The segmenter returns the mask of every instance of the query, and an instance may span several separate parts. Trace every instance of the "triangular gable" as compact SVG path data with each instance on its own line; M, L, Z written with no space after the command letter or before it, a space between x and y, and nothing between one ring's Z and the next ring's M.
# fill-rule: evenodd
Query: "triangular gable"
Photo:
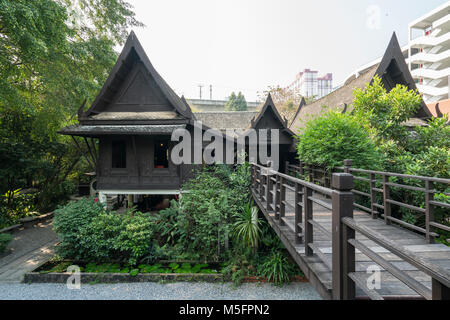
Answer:
M417 90L417 88L409 70L402 52L395 32L394 31L388 46L378 67L375 73L381 78L385 89L389 91L394 88L398 83L406 86L411 90ZM427 108L425 103L422 98L421 106L414 116L420 118L429 118L433 117Z
M288 143L288 144L292 143L294 134L287 126L287 121L283 119L275 106L270 92L263 107L255 119L251 121L251 129L259 130L260 129L279 129L281 132L280 139L280 143L284 144ZM247 135L249 131L244 134Z
M278 122L280 126L277 128L286 128L286 123L277 110L273 101L270 93L269 93L264 105L263 106L261 110L257 116L255 120L252 121L251 126L251 127L256 129L259 128L276 129L274 128L267 128L265 124L261 126L261 122L263 121L265 117L269 117L275 119L277 123Z
M104 112L149 112L174 111L188 119L192 119L192 112L189 106L182 101L175 92L171 89L154 68L133 31L132 30L117 61L101 90L92 105L86 112L82 114L83 118Z

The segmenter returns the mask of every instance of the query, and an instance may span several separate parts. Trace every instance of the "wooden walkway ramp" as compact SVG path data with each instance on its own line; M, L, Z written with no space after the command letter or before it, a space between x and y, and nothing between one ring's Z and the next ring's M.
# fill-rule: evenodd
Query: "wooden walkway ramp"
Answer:
M429 244L422 235L392 224L386 224L383 219L375 219L367 213L353 209L353 178L351 174L343 173L333 175L333 189L326 188L252 164L252 192L255 202L303 272L324 299L449 299L450 275L450 248L442 244Z

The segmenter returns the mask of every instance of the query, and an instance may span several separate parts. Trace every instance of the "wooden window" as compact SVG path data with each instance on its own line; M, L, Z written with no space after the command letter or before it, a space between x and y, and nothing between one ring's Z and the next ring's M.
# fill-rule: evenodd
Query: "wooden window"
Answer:
M168 168L169 160L169 139L159 139L155 141L154 156L154 167L157 168Z
M113 141L112 144L112 168L126 168L126 142L124 141Z

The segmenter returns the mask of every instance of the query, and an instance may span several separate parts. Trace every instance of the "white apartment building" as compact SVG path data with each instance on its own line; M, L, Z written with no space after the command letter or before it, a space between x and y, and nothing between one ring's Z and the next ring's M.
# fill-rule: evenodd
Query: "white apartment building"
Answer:
M318 71L314 71L309 69L304 69L304 71L297 74L296 78L287 88L293 91L300 93L304 97L311 97L320 98L328 94L332 91L332 74L328 73L323 76L319 77L318 75Z
M423 94L424 102L429 103L450 98L449 94L450 60L450 0L444 4L412 22L409 25L409 43L407 47L408 53L408 57L407 62L418 89Z
M419 91L423 96L425 103L430 103L450 98L449 92L450 62L450 0L442 5L410 23L408 26L408 44L402 47L402 51L408 65L409 69ZM381 61L381 57L361 67L349 76L357 75L367 69Z

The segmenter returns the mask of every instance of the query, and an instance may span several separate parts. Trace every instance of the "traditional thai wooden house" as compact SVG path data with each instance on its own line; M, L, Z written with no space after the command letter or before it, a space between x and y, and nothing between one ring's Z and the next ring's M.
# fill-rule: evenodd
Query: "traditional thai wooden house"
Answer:
M107 195L134 195L134 202L137 196L148 195L172 195L180 193L182 184L191 177L200 153L200 166L203 158L203 152L207 149L208 141L201 141L200 146L195 143L195 132L202 134L209 129L216 129L215 136L223 138L223 159L235 158L237 154L237 140L241 134L227 134L227 130L239 130L243 132L255 129L259 139L259 129L279 129L279 141L268 141L279 145L278 161L281 166L295 158L293 132L288 128L287 120L281 117L269 95L260 112L235 112L193 113L184 98L177 95L157 72L151 63L134 33L131 32L117 61L100 92L90 107L85 112L83 104L78 111L78 124L63 128L59 133L71 136L79 148L83 142L88 150L87 158L96 173L96 187L99 193L100 202L106 201ZM179 142L171 141L172 133L178 129L186 129L190 134L191 161L176 164L171 157L172 148ZM233 145L232 152L227 147L227 142ZM258 151L263 146L256 142ZM245 147L248 152L249 145ZM269 156L271 152L269 143Z
M77 145L84 141L90 154L89 160L93 165L97 174L97 188L100 200L105 201L106 195L130 195L179 194L182 183L191 176L194 165L185 163L176 165L170 157L171 151L176 142L171 140L172 133L178 129L187 129L194 140L194 128L199 126L188 104L174 92L154 68L135 35L132 31L117 61L99 94L89 109L84 112L82 106L78 113L78 124L69 126L61 130L61 134L72 136ZM199 150L192 141L192 155L202 153L206 143L202 143ZM201 133L210 128L205 125L200 125L199 129ZM98 151L94 140L98 141Z
M365 88L368 83L372 83L376 74L380 77L385 88L389 91L399 84L405 85L410 89L417 89L401 51L396 35L394 33L385 52L381 62L368 68L349 78L344 85L327 95L307 105L300 106L294 119L290 127L291 130L296 131L300 128L304 127L306 121L321 114L326 111L332 109L340 110L343 112L352 112L353 92L355 88ZM412 119L411 119L404 125L421 125L426 124L425 120L431 118L431 114L423 101L421 106Z

